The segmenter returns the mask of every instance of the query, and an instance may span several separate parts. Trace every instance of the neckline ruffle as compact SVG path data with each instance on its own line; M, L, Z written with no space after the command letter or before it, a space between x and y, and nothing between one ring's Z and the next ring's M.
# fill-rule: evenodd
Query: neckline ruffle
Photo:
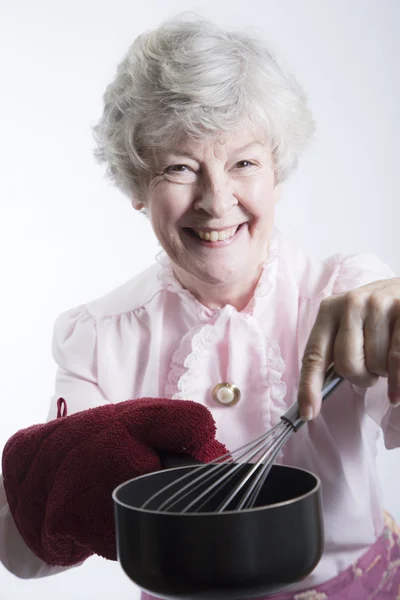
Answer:
M223 310L236 310L233 306L229 305L215 309L210 309L197 300L194 295L179 282L174 273L171 260L163 249L156 255L156 260L160 266L158 277L164 289L169 291L178 295L190 305L194 308L199 318L204 322L208 322L214 318ZM280 246L280 233L274 226L270 239L268 256L262 267L262 271L252 298L244 309L240 313L253 315L259 301L266 298L273 290L276 277Z

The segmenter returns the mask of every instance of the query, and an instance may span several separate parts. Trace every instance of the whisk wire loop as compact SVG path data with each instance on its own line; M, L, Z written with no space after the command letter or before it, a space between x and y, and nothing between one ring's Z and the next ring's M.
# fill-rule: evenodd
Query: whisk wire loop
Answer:
M281 422L270 430L249 443L244 445L232 452L228 452L209 463L189 469L189 472L176 479L153 495L142 505L142 509L155 510L159 512L166 512L177 511L181 513L198 512L205 507L206 512L210 511L219 513L229 510L240 510L253 508L269 474L271 469L283 447L289 439L304 423L299 414L299 405L296 401L281 418ZM326 372L322 394L323 402L338 385L343 380L335 372L332 364ZM210 509L210 500L220 493L233 481L234 487L230 486L227 497L222 499L216 508ZM240 469L245 469L244 476L235 483ZM181 504L188 497L187 505Z
M221 467L230 465L234 462L239 461L245 457L252 450L256 448L256 454L258 453L260 444L264 443L275 434L275 427L273 429L263 434L248 444L244 445L232 452L229 452L206 464L197 466L193 470L167 485L150 497L142 506L143 509L151 509L151 505L161 496L165 495L165 493L175 487L179 488L162 503L157 506L157 511L164 511L171 510L173 506L193 492L193 486L202 487L206 478L212 479L214 473ZM190 479L194 479L195 474L195 481L190 481ZM181 485L188 480L189 480L185 485ZM238 467L243 466L238 463Z

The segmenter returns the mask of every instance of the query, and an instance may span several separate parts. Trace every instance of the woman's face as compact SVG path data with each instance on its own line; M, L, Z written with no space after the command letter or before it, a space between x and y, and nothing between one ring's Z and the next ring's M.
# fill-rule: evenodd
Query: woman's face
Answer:
M156 236L173 263L174 270L181 283L189 289L200 284L226 286L239 284L255 277L266 258L269 238L274 221L274 208L280 193L280 186L276 186L270 147L261 138L257 139L248 129L239 133L225 135L223 141L183 139L175 146L155 156L154 171L148 181L145 195L147 212Z

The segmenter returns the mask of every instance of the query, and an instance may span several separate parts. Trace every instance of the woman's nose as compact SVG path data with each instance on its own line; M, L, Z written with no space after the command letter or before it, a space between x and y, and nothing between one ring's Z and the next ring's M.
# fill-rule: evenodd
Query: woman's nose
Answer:
M229 182L225 181L221 182L209 182L198 190L198 194L194 203L195 210L202 210L215 218L221 218L228 214L232 207L238 203L234 196L232 186Z

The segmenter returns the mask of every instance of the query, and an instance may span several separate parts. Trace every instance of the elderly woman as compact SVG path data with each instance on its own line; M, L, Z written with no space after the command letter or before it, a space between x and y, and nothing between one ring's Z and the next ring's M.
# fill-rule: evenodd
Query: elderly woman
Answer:
M145 213L163 250L154 265L106 296L62 314L55 325L54 356L59 366L48 422L17 432L4 448L0 550L2 563L19 578L45 576L81 563L94 554L116 560L111 492L118 484L138 474L161 468L160 451L183 451L204 461L252 440L276 424L297 397L306 424L289 442L278 461L313 471L322 479L326 543L323 556L313 573L285 593L277 595L278 600L395 598L400 588L400 541L396 526L384 511L375 463L377 436L382 429L387 449L400 446L400 412L395 407L400 400L400 280L373 255L335 255L323 261L313 259L285 239L274 227L274 212L285 182L312 136L314 124L303 93L293 76L286 72L263 41L247 33L225 31L201 19L172 19L134 41L104 96L104 113L96 128L97 157L106 163L114 183L128 196L134 208ZM320 394L324 373L332 361L344 381L320 414Z

